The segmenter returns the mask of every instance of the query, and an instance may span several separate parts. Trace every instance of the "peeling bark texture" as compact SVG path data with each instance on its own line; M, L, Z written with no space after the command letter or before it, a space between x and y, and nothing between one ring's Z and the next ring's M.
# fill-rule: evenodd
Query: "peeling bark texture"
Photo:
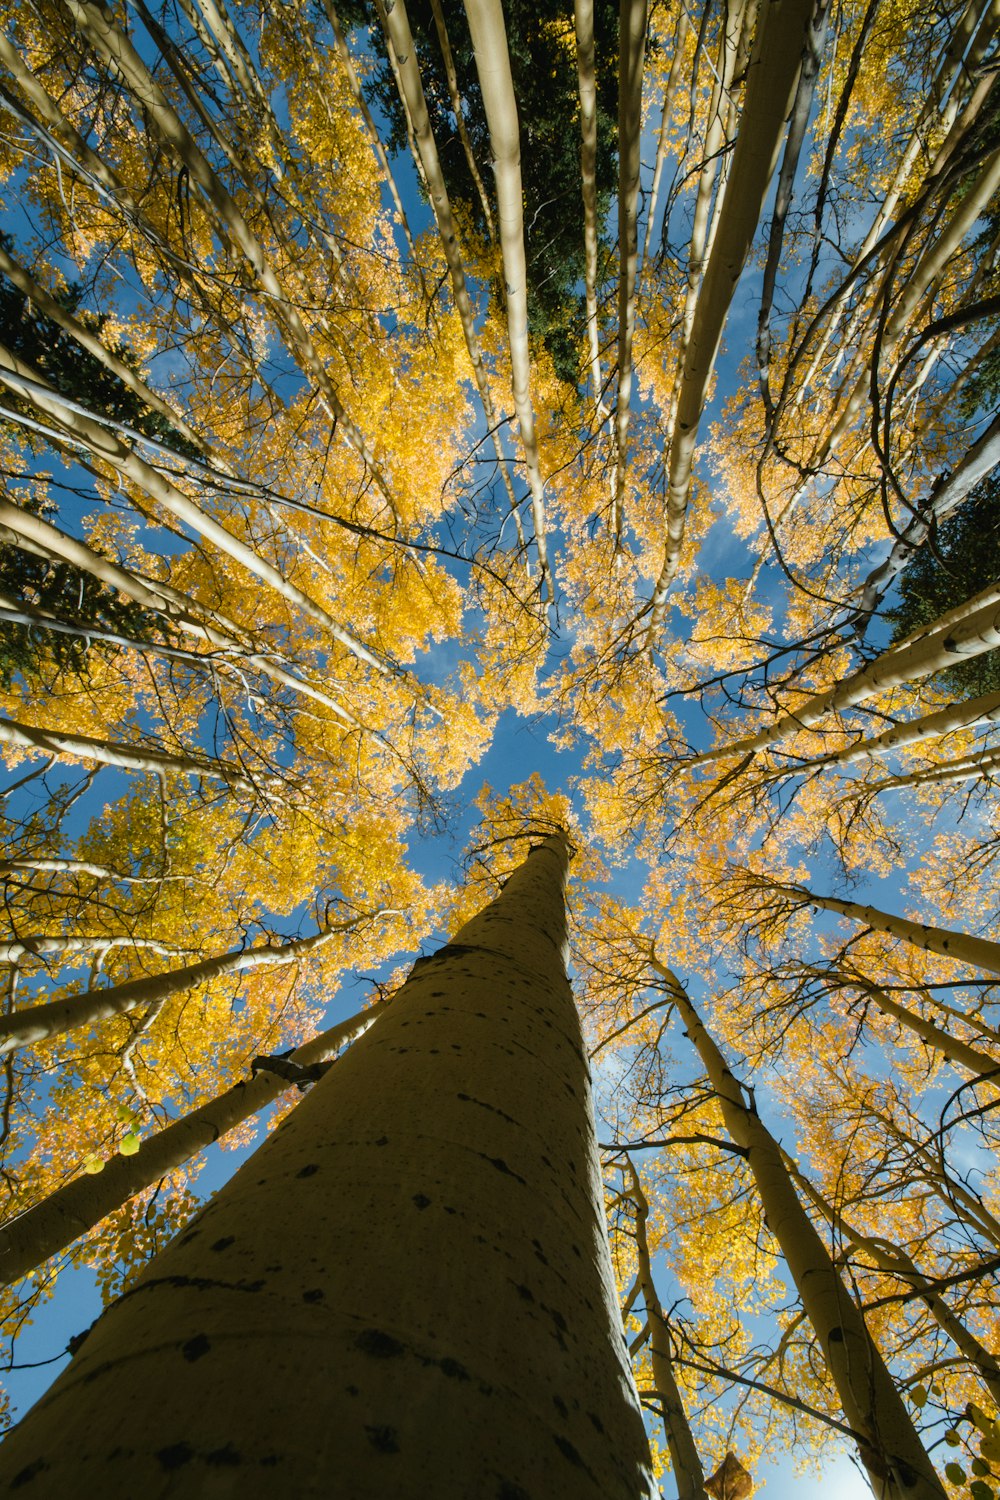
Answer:
M313 1088L283 1125L92 1330L70 1367L0 1449L0 1485L30 1499L92 1493L105 1500L306 1497L413 1500L652 1500L648 1447L619 1324L607 1243L586 1060L565 966L564 883L567 841L557 834L532 852L495 901L415 969L387 1012Z

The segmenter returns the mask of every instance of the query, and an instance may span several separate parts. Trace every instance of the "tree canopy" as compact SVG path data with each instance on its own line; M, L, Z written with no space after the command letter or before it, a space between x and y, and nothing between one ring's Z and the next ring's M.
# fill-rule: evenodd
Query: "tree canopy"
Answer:
M108 1187L98 1217L27 1249L2 1294L9 1353L68 1265L93 1267L106 1300L115 1298L196 1206L207 1130L241 1146L257 1127L220 1099L254 1072L279 1116L362 1023L353 1012L391 997L415 955L490 901L539 831L566 828L576 847L570 903L573 980L594 1072L612 1248L626 1332L664 1489L735 1455L751 1474L781 1451L818 1459L856 1443L871 1476L881 1460L834 1337L884 1370L884 1398L952 1495L1000 1495L999 1208L993 1139L1000 1047L996 800L1000 592L996 564L1000 20L986 0L781 0L559 7L282 3L17 0L0 43L0 451L0 704L4 1013L0 1021L1 1252L82 1178ZM818 1267L854 1311L835 1327L806 1285Z

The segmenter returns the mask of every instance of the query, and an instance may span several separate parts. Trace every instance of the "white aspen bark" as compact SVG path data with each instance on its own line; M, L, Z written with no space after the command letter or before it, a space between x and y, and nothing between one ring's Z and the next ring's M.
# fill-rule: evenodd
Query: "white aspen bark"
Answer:
M806 32L812 16L813 0L768 0L759 19L749 69L745 103L729 177L719 215L719 224L697 305L680 380L680 391L668 456L668 499L663 563L648 607L650 645L662 621L668 591L680 560L698 429L725 321L752 242L770 179L776 166L787 115L796 85Z
M123 569L86 545L0 495L0 527L14 534L17 546L27 544L27 549L44 556L66 561L149 610L173 617L165 595L158 592L156 586Z
M675 1377L669 1330L655 1286L646 1230L649 1208L639 1175L627 1153L625 1159L629 1176L628 1195L635 1207L635 1228L639 1286L649 1326L653 1384L660 1403L674 1482L677 1488L677 1500L705 1500L705 1475Z
M89 861L55 858L32 857L28 858L0 859L0 876L16 872L59 873L84 874L100 879L123 881L130 879L120 875L109 867ZM155 884L159 877L148 877Z
M848 765L867 756L876 756L925 739L938 737L983 723L994 723L1000 721L1000 692L969 700L957 701L928 715L900 724L870 739L863 739L829 756L799 764L794 768L796 772L813 765Z
M271 655L257 652L241 637L244 633L241 628L214 610L204 610L204 618L198 618L204 607L163 581L149 580L122 568L47 522L0 496L0 534L6 528L19 539L16 543L41 555L69 562L130 599L157 613L165 615L176 627L224 652L227 661L238 660L296 692L326 706L345 722L357 727L357 721L338 700L280 665ZM211 623L212 619L225 625L224 630Z
M872 906L815 894L803 887L771 882L775 889L792 895L804 903L845 916L870 928L906 942L919 949L951 958L977 969L1000 974L1000 943L953 930L934 927L888 913Z
M493 902L436 954L419 962L379 1023L349 1049L270 1139L92 1330L70 1367L0 1449L0 1485L18 1480L32 1500L85 1492L113 1500L219 1495L220 1473L240 1500L349 1496L354 1500L467 1500L470 1495L578 1500L650 1500L655 1491L637 1396L624 1352L604 1223L602 1192L580 1027L565 971L565 839L557 834L533 852Z
M978 0L970 1L944 51L909 142L878 213L852 261L844 283L850 285L850 273L855 272L886 229L899 201L904 185L921 151L926 149L928 130L951 132L960 107L957 88L942 111L941 100L960 73L970 78L984 52L1000 11L998 0L989 0L967 62L963 62L972 26L976 25ZM802 380L796 381L797 389L792 396L793 407L800 405L807 391L812 389L815 376L840 325L845 304L842 300L832 311L827 326ZM925 181L940 171L948 154L942 147L937 152L924 174ZM840 338L841 347L852 347L856 341L857 325Z
M455 305L461 321L470 361L512 513L519 522L518 507L508 467L496 426L497 420L488 378L475 328L475 312L470 298L449 197L428 113L413 36L403 0L395 0L388 6L376 0L377 13L396 58L395 74L403 107L407 112L451 280Z
M602 418L603 408L596 293L598 236L596 173L597 133L597 111L595 69L595 47L593 21L593 0L574 0L574 11L578 81L581 115L581 181L584 216L585 283L587 324L594 403L598 422Z
M367 103L334 7L330 0L324 0L324 10L333 32L336 54L343 68L356 104L367 129L372 148L387 184L402 228L412 263L419 264L405 211L388 157L382 144L378 129Z
M80 1175L0 1228L0 1285L11 1285L53 1255L65 1249L112 1212L270 1104L291 1086L288 1076L261 1067L247 1079L241 1080L219 1095L143 1139L138 1150L130 1157L117 1153L105 1162L100 1173ZM293 1050L283 1062L308 1070L333 1060L340 1049L368 1029L389 1002L379 1001Z
M986 779L992 776L1000 766L1000 747L993 747L953 761L937 764L909 773L886 778L876 783L860 784L840 801L845 801L911 786L968 782Z
M769 421L774 407L770 387L771 344L771 318L786 221L792 203L801 150L811 114L816 83L825 46L829 0L818 0L809 28L788 128L787 140L777 183L764 268L757 328L756 351L760 385Z
M470 173L476 186L490 241L495 240L495 228L492 210L479 169L465 122L462 99L459 91L457 74L444 15L439 0L430 0L431 8L446 75L452 109L455 116L457 132L461 141Z
M927 246L907 280L879 332L882 349L888 350L910 329L920 304L933 289L951 257L960 250L963 239L970 233L1000 187L1000 148L985 157L977 181L959 202L959 206L936 239ZM861 353L860 331L856 330L848 340L858 348L851 369L858 371L838 414L815 449L808 466L811 472L820 469L833 454L860 411L870 390L870 354ZM804 481L798 484L775 519L774 526L781 524L796 506L804 493L806 485ZM880 294L876 292L873 305L878 306Z
M88 761L158 775L171 771L190 776L202 776L221 781L234 791L253 794L257 788L235 767L220 760L171 754L140 746L132 747L85 735L72 735L55 730L41 729L19 722L0 718L0 743L38 752L71 762Z
M954 512L976 485L1000 464L1000 416L997 416L952 472L937 484L925 503L917 507L917 512L899 535L886 558L865 580L859 610L862 615L870 614L875 609L892 581L905 566L911 555L930 533L932 521L939 522Z
M627 464L627 444L633 374L632 364L638 261L638 203L641 161L642 92L647 16L646 0L620 0L619 28L618 215L619 249L618 323L618 378L616 408L616 474L612 507L611 532L616 553L621 546Z
M70 14L114 75L119 75L130 90L136 104L147 111L166 142L191 175L226 234L247 260L279 323L287 335L307 374L314 382L345 440L361 459L394 517L397 513L389 486L363 435L344 408L299 313L268 260L264 247L252 232L236 204L125 34L113 26L110 15L89 0L64 0Z
M988 1054L959 1039L900 1003L874 982L852 976L851 983L869 995L879 1009L911 1031L930 1047L941 1053L949 1062L1000 1088L1000 1059L991 1058Z
M1000 584L995 584L899 643L843 682L813 696L769 726L734 743L705 752L684 762L688 768L727 756L756 752L818 722L826 714L850 709L876 695L906 683L916 681L1000 646Z
M0 1057L19 1048L143 1007L155 1005L174 995L196 987L224 974L234 974L267 967L285 966L326 943L333 935L356 925L352 922L331 927L309 937L271 946L236 950L173 970L75 994L56 1001L29 1007L0 1018Z
M527 273L525 253L519 127L501 0L465 0L479 83L491 141L504 275L513 396L532 501L531 505L542 600L553 597L548 551L544 488L540 467L530 386L530 361L527 308Z
M720 1105L728 1132L744 1152L758 1191L768 1225L782 1251L804 1309L816 1333L848 1423L854 1430L860 1456L878 1500L944 1500L945 1492L924 1449L903 1402L858 1309L794 1190L779 1144L763 1124L676 977L653 956L652 966L667 982L686 1031L698 1053Z
M0 382L28 396L37 407L56 420L70 437L80 442L97 458L105 461L135 483L142 493L163 506L169 513L214 545L325 629L337 641L360 660L384 674L391 669L334 620L324 607L284 577L280 570L219 523L124 442L78 406L38 380L37 373L0 344Z
M934 1319L968 1361L996 1406L1000 1407L1000 1365L996 1359L934 1288L932 1282L922 1274L906 1251L880 1237L870 1237L848 1222L840 1211L800 1172L791 1158L786 1157L786 1163L794 1180L836 1231L869 1257L879 1269L915 1290Z
M876 243L892 216L911 171L921 151L926 149L928 133L933 129L945 136L954 122L960 106L960 95L957 89L951 93L947 106L942 110L942 101L957 79L963 76L972 78L1000 21L1000 0L990 0L979 15L980 0L969 0L943 52L906 149L894 174L891 186L854 260L855 265L864 258ZM975 31L975 42L970 50L969 44Z
M641 261L644 270L646 265L650 250L661 181L666 154L667 129L690 24L686 9L682 7L679 13L673 45L674 49L670 68L664 90L656 157L650 191Z
M928 1187L948 1210L967 1226L973 1228L1000 1250L1000 1222L986 1207L978 1196L967 1188L960 1178L947 1173L936 1140L933 1149L924 1142L916 1139L900 1128L895 1120L871 1102L870 1097L858 1098L827 1059L820 1059L820 1065L842 1090L846 1091L857 1107L877 1120L889 1136L908 1150L920 1164L917 1180Z
M0 34L0 60L6 65L30 104L37 112L41 122L51 133L49 138L57 159L74 168L89 181L94 190L114 207L124 209L130 219L139 217L134 200L119 180L116 174L88 144L62 112L25 63L7 36ZM4 90L5 97L23 120L23 114ZM62 140L69 142L69 150L62 146ZM159 243L159 236L153 238Z
M54 322L97 359L144 404L164 417L181 436L204 453L206 444L181 414L144 382L129 365L105 346L98 335L75 317L10 256L0 242L0 270L30 301L39 312Z
M680 369L679 376L683 375L684 364L693 326L698 297L711 247L718 224L724 194L720 188L711 237L709 232L711 211L716 182L721 170L720 154L726 144L726 126L728 122L730 98L739 41L746 7L742 0L727 0L722 9L718 56L714 71L714 82L708 106L707 124L702 152L703 162L699 174L692 219L692 230L689 244Z
M196 950L179 948L156 940L129 936L90 935L74 936L31 934L17 940L0 941L0 963L16 964L25 957L48 958L73 953L105 952L117 949L132 949L152 952L162 957L168 957L189 954Z

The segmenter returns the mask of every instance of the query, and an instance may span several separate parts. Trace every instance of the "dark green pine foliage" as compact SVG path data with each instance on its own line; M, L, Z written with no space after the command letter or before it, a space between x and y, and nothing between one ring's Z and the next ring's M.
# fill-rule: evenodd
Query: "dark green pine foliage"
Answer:
M151 409L94 355L82 347L56 323L39 312L16 286L0 273L0 343L36 370L45 382L94 413L113 418L165 444L182 457L199 457L198 450L172 427L166 418ZM47 612L85 632L89 628L146 640L164 639L163 623L158 617L67 562L49 560L24 550L11 536L0 533L0 591L10 600L29 609ZM0 683L7 685L16 673L36 680L52 669L84 673L87 653L101 644L88 638L0 620ZM104 321L80 308L81 288L71 285L57 295L65 308L98 334ZM0 426L36 452L44 441L10 416L0 416ZM30 412L30 403L10 391L2 392L3 403L11 413ZM57 511L54 504L37 500L26 505L34 513L51 520ZM112 352L137 371L139 362L128 348L117 343Z
M579 101L572 8L551 0L505 0L504 9L514 86L519 112L522 180L524 186L529 332L547 349L561 378L576 385L585 326L583 209L581 192ZM482 236L487 233L482 208L455 123L441 50L429 0L407 0L407 13L416 43L428 110L450 199ZM597 183L599 225L604 223L617 188L618 0L594 0L598 117ZM463 0L441 0L474 155L495 215L489 138ZM370 26L376 66L365 87L372 101L390 124L389 147L394 151L406 151L405 121L371 0L348 0L337 7L344 26ZM504 302L500 285L492 290Z
M884 612L893 625L893 642L900 639L1000 579L1000 474L995 474L979 484L957 511L935 528L899 576L899 601ZM970 698L1000 691L1000 651L992 651L958 664L941 674L942 679L961 696Z

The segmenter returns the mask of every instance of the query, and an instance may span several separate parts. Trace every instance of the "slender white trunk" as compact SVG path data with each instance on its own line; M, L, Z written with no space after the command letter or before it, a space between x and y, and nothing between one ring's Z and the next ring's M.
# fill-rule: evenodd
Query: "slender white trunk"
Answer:
M233 790L248 793L254 793L254 784L241 774L236 767L219 760L171 754L140 746L132 747L90 736L65 734L59 731L38 728L7 719L0 719L0 743L36 751L66 761L94 761L98 763L158 775L170 770L184 775L209 777L223 782Z
M628 1195L635 1207L635 1229L639 1284L649 1328L653 1385L660 1402L665 1434L670 1454L673 1479L677 1489L677 1500L705 1500L705 1476L675 1375L669 1328L655 1286L646 1228L649 1215L649 1205L638 1174L630 1157L625 1156L629 1177Z
M674 974L654 958L653 967L667 982L686 1031L702 1060L732 1139L744 1151L758 1191L769 1228L781 1248L804 1309L814 1329L847 1420L855 1432L859 1452L878 1500L944 1500L945 1493L894 1383L856 1305L797 1196L777 1141L763 1124Z
M877 736L859 741L827 757L818 757L813 761L797 764L792 770L797 773L813 765L843 765L852 763L867 756L877 756L924 739L938 737L980 724L1000 721L1000 692L969 700L960 700L925 716L897 725Z
M906 942L919 949L948 957L977 969L1000 974L1000 943L953 930L933 927L885 912L872 906L815 894L803 887L786 886L774 881L774 889L788 892L804 903L845 916L870 928Z
M699 425L724 324L752 242L769 183L778 158L787 115L797 81L806 33L813 12L813 0L769 0L761 12L750 62L745 104L733 157L732 167L719 213L719 224L695 311L680 381L680 392L668 456L668 496L663 564L649 604L650 640L660 627L668 591L680 561Z
M303 368L321 394L341 435L361 458L394 517L397 511L388 483L363 434L345 410L299 312L272 267L265 248L253 232L237 205L127 36L112 23L111 14L89 0L65 0L71 16L114 76L119 76L127 86L137 107L144 111L202 193L205 202L224 234L244 257Z
M900 642L846 680L804 701L795 710L753 735L691 758L685 765L689 767L726 757L756 752L818 722L829 713L840 713L890 689L915 681L1000 647L1000 586L998 582Z
M917 507L917 512L898 537L885 560L865 580L859 612L869 614L876 608L892 581L905 566L915 550L929 535L932 523L939 522L953 513L976 485L1000 465L1000 416L998 416L950 473L938 482L927 501Z
M56 421L70 438L82 444L96 458L106 462L137 485L139 491L164 507L169 513L297 607L321 626L352 654L384 674L390 668L333 619L326 609L285 577L284 573L225 527L111 431L87 414L83 409L37 379L37 372L0 346L0 382L28 396L36 406Z
M305 1070L332 1060L340 1049L368 1029L388 1002L379 1002L322 1033L281 1059L286 1069L280 1074L261 1066L248 1078L145 1138L131 1157L117 1153L106 1161L100 1173L80 1175L4 1225L0 1232L0 1285L11 1284L72 1243L124 1203L171 1172L274 1101L290 1087L288 1063Z
M439 0L430 0L431 8L449 89L449 95L458 133L470 172L476 187L490 242L495 239L495 229L492 210L479 169L465 122L463 104L459 91L457 74L444 15Z
M188 422L138 376L133 368L105 346L97 334L74 316L9 255L0 242L0 270L30 301L37 311L54 322L97 359L144 404L164 417L181 436L204 452L205 444Z
M417 267L423 281L423 275L412 237L408 220L389 160L381 140L378 129L367 103L350 52L343 35L335 9L330 0L324 0L324 9L333 32L336 54L343 68L356 104L366 127L372 148L389 189L403 233L412 264Z
M638 262L638 202L641 160L642 92L647 16L646 0L620 0L619 41L619 164L618 203L619 263L618 314L618 383L616 409L616 466L611 529L616 552L621 546L627 463L627 442L633 378L632 359Z
M809 1179L800 1173L789 1157L787 1164L795 1181L816 1206L838 1234L871 1258L879 1269L901 1281L915 1291L934 1319L970 1363L996 1406L1000 1407L1000 1367L997 1360L934 1288L933 1282L923 1275L905 1250L880 1236L868 1236L845 1219L841 1211L826 1199Z
M486 370L475 328L475 311L469 293L458 238L458 234L429 116L414 43L404 0L396 0L389 6L375 0L379 17L396 60L395 75L403 107L407 114L450 275L455 305L461 321L467 349L493 445L513 516L520 520L516 497L499 435L495 430L497 420Z
M321 946L335 934L357 924L353 922L336 926L306 938L290 941L280 945L236 950L176 969L69 996L59 1000L30 1007L0 1018L0 1055L83 1026L92 1026L107 1018L129 1012L139 1007L155 1005L174 995L196 987L224 974L233 974L265 967L283 966Z
M852 983L869 995L879 1009L896 1020L930 1047L939 1052L950 1062L968 1071L976 1077L985 1077L1000 1089L1000 1060L958 1038L897 1001L889 993L873 982L858 977L850 979Z
M656 158L650 191L641 261L644 271L649 256L655 222L660 187L667 151L667 129L674 100L677 82L684 56L690 23L686 9L682 7L679 12L675 34L670 68L664 89Z
M574 8L579 96L581 113L581 180L584 216L585 286L588 337L594 402L599 421L603 409L596 293L597 279L598 222L596 176L597 132L594 28L593 23L593 0L575 0Z
M519 426L532 502L532 514L542 599L552 598L543 482L540 467L531 394L527 301L527 270L525 249L519 125L501 0L465 0L482 98L489 130L493 156L506 301L513 398Z
M0 1449L0 1485L29 1473L33 1500L88 1493L112 1500L209 1497L226 1491L245 1500L349 1495L352 1500L466 1500L473 1495L554 1500L651 1500L655 1490L637 1397L624 1350L606 1236L588 1076L579 1023L566 975L563 888L567 843L556 835L533 852L489 907L463 926L442 950L419 963L383 1018L317 1083L283 1125L92 1330L70 1367Z
M45 959L71 954L88 953L102 954L117 949L132 949L155 953L162 957L186 955L195 950L178 948L155 940L129 936L88 935L68 936L61 935L29 934L17 940L0 941L0 963L15 964L27 956Z

